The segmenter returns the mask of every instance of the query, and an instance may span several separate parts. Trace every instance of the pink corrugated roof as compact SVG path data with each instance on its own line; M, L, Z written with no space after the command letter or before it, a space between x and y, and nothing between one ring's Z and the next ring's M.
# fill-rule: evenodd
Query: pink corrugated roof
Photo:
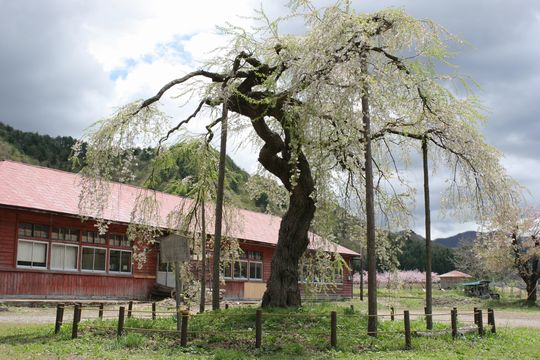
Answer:
M79 215L78 201L81 190L81 176L73 173L10 161L1 161L0 166L0 204L10 206L41 210L74 215ZM237 209L232 213L239 225L234 226L228 232L233 237L272 245L276 245L278 237L279 227L281 219L275 216L241 209ZM131 213L137 198L142 192L147 190L134 186L117 183L110 183L110 189L109 202L104 215L105 219L116 222L129 223L131 219ZM164 226L168 214L193 200L160 192L154 192L159 206L159 217L162 222L159 226ZM311 241L310 248L322 246L328 249L332 248L336 244L324 241L315 234L310 234ZM355 255L360 254L337 244L337 251L342 254ZM213 227L210 223L208 233L213 234Z
M438 277L445 278L472 278L472 276L468 274L456 270L443 274Z

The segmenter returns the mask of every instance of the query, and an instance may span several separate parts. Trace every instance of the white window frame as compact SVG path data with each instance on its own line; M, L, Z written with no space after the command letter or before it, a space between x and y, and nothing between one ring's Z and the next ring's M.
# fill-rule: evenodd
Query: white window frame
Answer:
M108 254L108 250L106 247L92 246L81 246L80 257L81 255L81 262L80 266L81 272L96 273L102 273L100 274L106 273L108 262L107 264ZM93 268L92 270L88 269L83 269L82 265L82 257L84 256L83 251L84 253L84 248L88 248L95 249L105 250L105 269L103 270L95 270L95 252L94 250L93 261Z
M232 266L232 275L233 279L238 280L248 280L249 278L249 262L246 260L235 260ZM245 270L246 276L244 277L236 277L235 274L235 264L238 263L244 263L246 271Z
M77 272L79 268L79 245L69 244L70 243L55 242L51 242L51 253L50 270L63 271L73 272ZM64 268L56 268L52 267L52 254L53 248L54 246L71 247L73 247L77 249L76 258L76 267L73 269L65 269L65 250L64 253Z
M114 274L124 274L128 275L133 273L133 252L130 250L125 249L121 249L111 248L113 249L109 249L109 253L107 258L109 267L108 272ZM125 252L129 252L130 254L130 262L131 262L130 266L130 270L129 272L123 271L114 271L110 270L110 259L111 253L112 251L116 251L121 252L120 257L120 267L121 269L122 261L122 253Z
M262 261L257 260L255 261L249 261L248 266L248 279L251 281L259 282L263 281L263 272L264 266ZM251 275L251 264L260 264L261 269L260 274L261 272L261 277L259 278L252 278Z
M49 242L47 241L41 241L26 239L18 239L17 246L17 252L16 267L19 268L31 269L40 270L46 270L48 269L49 251ZM33 257L33 244L35 243L44 244L46 245L45 256L45 266L22 265L18 265L19 259L19 244L22 240L22 242L32 243L32 259Z

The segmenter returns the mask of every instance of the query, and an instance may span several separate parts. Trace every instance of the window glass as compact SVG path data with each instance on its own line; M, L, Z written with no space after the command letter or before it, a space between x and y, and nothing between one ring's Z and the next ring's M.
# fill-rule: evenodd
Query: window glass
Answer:
M46 225L41 225L25 223L20 223L18 226L18 232L19 236L24 237L48 238L49 233L48 235L49 227Z
M127 236L122 234L112 234L110 237L110 246L126 247L130 247L130 243Z
M32 265L33 266L44 267L46 266L47 248L47 244L34 242L33 244Z
M88 243L101 244L105 244L106 240L104 236L100 235L96 232L92 231L82 231L82 242Z
M19 226L18 230L19 236L28 237L32 237L32 224L24 223L20 223Z
M250 262L249 277L251 279L262 280L262 263L258 262Z
M106 249L100 249L96 248L95 250L94 269L96 271L105 271L106 267L105 265L106 261Z
M252 260L262 260L262 252L258 251L250 251L249 254L249 259Z
M94 248L83 247L82 250L82 261L81 268L85 270L93 270L93 266Z
M18 248L17 264L19 265L26 266L31 266L32 264L32 252L33 242L19 241Z
M77 242L79 241L79 237L80 231L79 229L69 229L70 231L69 237L65 239L67 240Z
M115 250L110 250L109 267L109 271L116 272L120 272L131 273L131 251Z
M121 272L124 272L131 273L131 252L127 251L123 251L122 253L121 260Z
M160 262L158 267L158 271L163 272L171 272L173 271L172 267L172 263L166 263Z
M46 267L47 251L47 244L38 242L30 241L25 241L19 240L18 244L17 261L17 265L24 266L44 268Z
M82 262L81 267L83 270L96 271L105 271L106 249L99 248L83 247L82 254Z
M57 227L53 227L51 233L51 238L55 240L59 240L63 239L62 236L61 229Z
M77 265L78 247L72 246L65 246L64 268L64 269L69 270L77 270Z
M224 265L224 277L227 278L232 278L232 276L231 263L227 262L225 262Z
M109 267L109 271L111 271L118 272L120 268L120 258L121 260L120 253L122 252L115 250L110 250Z
M51 260L50 265L51 269L63 269L64 265L64 254L65 246L53 244L51 250Z
M51 234L51 238L55 240L62 240L69 241L78 242L79 238L79 230L74 228L53 227L52 230Z
M51 251L51 269L62 270L77 270L77 263L78 247L60 244L53 244Z
M39 238L48 238L48 226L46 225L34 225L34 229L33 236Z
M247 278L247 262L243 261L236 261L234 264L234 270L233 277L238 279L239 278Z

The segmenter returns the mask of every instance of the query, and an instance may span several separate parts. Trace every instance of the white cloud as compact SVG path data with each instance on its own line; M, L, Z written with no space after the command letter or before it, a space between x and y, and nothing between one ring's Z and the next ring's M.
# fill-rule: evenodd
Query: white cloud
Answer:
M88 50L107 71L124 66L126 61L130 59L136 60L145 55L155 53L156 45L168 43L179 37L188 37L201 33L210 33L214 31L215 26L236 19L235 23L241 22L246 23L239 15L244 16L250 14L254 3L247 0L235 1L233 7L230 2L206 0L198 1L140 1L135 1L115 3L117 7L111 11L109 1L100 1L94 11L94 16L87 21L85 25L86 30L91 34L91 40L88 44Z

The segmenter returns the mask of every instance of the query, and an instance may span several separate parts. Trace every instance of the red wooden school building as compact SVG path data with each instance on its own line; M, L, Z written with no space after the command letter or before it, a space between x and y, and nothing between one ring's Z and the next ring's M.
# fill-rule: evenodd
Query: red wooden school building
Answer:
M159 248L154 246L148 250L146 262L141 266L134 264L131 246L125 234L130 218L131 209L142 189L132 186L111 182L109 201L104 217L111 222L106 235L100 236L93 221L82 221L79 215L80 176L72 173L3 160L0 164L0 298L43 298L148 299L151 290L157 283L172 286L173 274L167 264L159 264ZM232 299L260 299L270 274L270 263L277 242L280 218L265 214L239 209L238 213L239 227L232 230L230 235L238 239L244 254L239 260L225 269L225 297ZM160 208L160 218L164 219L182 203L191 200L157 191L156 195ZM336 279L336 288L332 295L336 297L352 297L352 283L348 269L344 268ZM338 245L337 250L347 262L360 254Z

